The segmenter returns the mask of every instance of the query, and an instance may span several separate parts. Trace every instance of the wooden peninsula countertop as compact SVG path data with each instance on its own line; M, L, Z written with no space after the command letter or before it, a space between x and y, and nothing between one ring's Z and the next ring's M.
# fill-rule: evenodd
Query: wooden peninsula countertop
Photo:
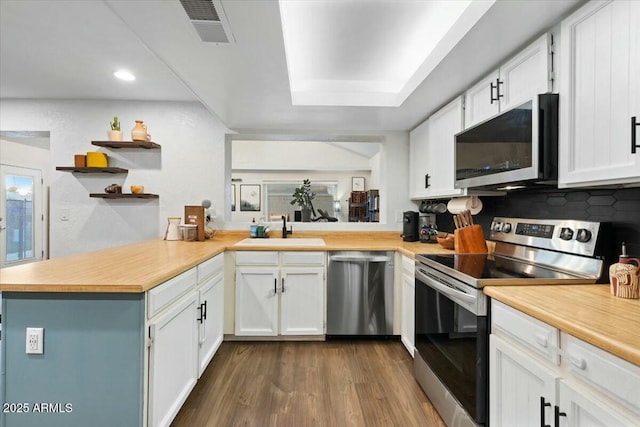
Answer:
M556 285L554 286L519 286L485 287L483 292L491 297L563 331L632 363L640 366L640 299L626 299L613 296L609 293L609 285Z
M246 232L220 231L213 239L201 242L151 240L107 249L11 267L0 270L0 292L116 293L142 293L224 251L288 250L299 251L369 250L378 251L396 251L413 258L418 253L453 253L436 244L425 244L418 242L403 242L399 232L297 232L292 238L323 238L326 246L298 246L265 244L237 245L238 242L248 237ZM484 292L491 297L635 364L640 366L640 300L630 300L612 297L606 285L556 285L552 286L507 286L485 287Z
M399 232L297 232L291 239L298 237L320 237L324 239L326 246L287 246L235 245L240 241L248 237L248 232L221 231L213 239L202 242L192 242L152 240L106 249L5 268L0 271L0 292L66 292L89 293L142 293L226 250L290 250L297 251L372 250L398 251L412 258L417 253L451 253L437 244L425 244L418 242L403 242Z

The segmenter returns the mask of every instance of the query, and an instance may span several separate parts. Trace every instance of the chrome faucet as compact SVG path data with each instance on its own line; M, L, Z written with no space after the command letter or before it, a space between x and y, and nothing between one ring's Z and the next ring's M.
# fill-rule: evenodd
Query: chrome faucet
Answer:
M281 216L281 217L283 221L282 236L282 238L286 238L287 236L288 235L293 233L292 226L288 231L287 229L286 216Z

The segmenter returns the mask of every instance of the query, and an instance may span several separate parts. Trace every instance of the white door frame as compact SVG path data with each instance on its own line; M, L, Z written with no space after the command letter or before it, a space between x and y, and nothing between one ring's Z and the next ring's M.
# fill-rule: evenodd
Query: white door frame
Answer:
M24 167L2 164L0 164L0 268L15 265L42 260L44 253L44 230L43 199L44 201L42 170L33 168ZM32 238L33 249L32 256L14 261L7 261L7 246L6 242L7 236L6 223L7 225L6 198L6 183L5 179L7 175L27 176L33 178L32 209L33 233Z

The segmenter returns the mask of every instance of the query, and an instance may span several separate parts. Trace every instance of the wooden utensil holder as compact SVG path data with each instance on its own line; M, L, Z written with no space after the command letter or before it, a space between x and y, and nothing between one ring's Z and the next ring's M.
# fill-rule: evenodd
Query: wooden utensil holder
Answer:
M486 253L488 250L482 227L478 224L457 229L454 231L455 253Z

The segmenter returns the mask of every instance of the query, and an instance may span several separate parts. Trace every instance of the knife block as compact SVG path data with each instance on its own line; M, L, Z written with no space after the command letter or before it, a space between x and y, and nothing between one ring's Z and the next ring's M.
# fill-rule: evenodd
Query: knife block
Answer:
M454 231L455 253L487 253L488 249L484 235L483 228L477 224L457 229Z

